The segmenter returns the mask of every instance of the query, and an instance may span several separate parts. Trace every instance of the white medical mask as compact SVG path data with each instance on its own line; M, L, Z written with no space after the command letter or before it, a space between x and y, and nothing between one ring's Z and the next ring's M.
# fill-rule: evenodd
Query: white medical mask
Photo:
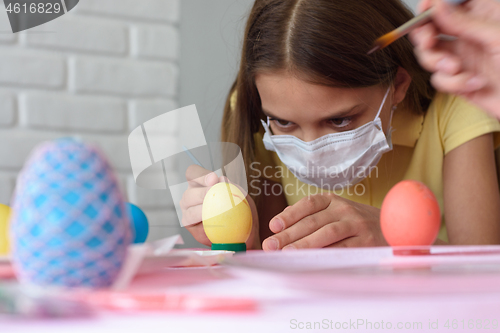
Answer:
M269 117L267 124L262 120L265 131L263 141L267 150L274 151L289 170L302 182L330 190L338 190L357 183L366 178L377 165L382 155L392 149L391 133L393 128L388 127L387 138L383 131L380 115L390 90L389 88L384 97L382 103L374 120L356 129L343 132L328 134L310 142L305 142L292 135L272 135L269 126ZM388 125L392 122L393 107Z

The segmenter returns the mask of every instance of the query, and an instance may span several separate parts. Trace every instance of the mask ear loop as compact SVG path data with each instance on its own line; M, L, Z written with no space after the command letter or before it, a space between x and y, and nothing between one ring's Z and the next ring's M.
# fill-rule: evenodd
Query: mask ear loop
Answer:
M391 110L391 112L389 122L389 127L392 128L392 121L394 112L397 108L397 105L394 105Z
M270 118L271 117L267 116L267 123L262 120L262 119L260 120L263 126L266 131L267 132L268 132L270 136L274 135L270 126Z
M375 118L375 119L379 118L379 117L384 105L390 91L390 88L392 87L389 87L384 97L381 105Z
M269 130L269 131L273 136L274 134L270 126L270 118L271 117L267 116L267 126Z
M389 125L388 130L386 135L386 139L391 149L393 148L392 139L392 133L395 131L392 126L392 121L394 112L397 108L397 105L394 105L391 109L391 113L389 121Z

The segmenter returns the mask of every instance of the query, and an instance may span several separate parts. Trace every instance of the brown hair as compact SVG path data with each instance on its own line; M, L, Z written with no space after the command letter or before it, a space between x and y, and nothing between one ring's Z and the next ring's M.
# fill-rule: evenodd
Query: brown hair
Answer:
M253 134L259 131L260 119L264 119L259 95L255 85L255 75L262 72L287 71L311 83L336 87L349 87L353 88L366 87L382 84L389 85L393 80L399 67L404 68L413 79L401 106L418 113L425 113L435 93L429 82L430 75L419 66L413 52L413 48L408 38L402 38L386 48L369 55L367 54L375 39L401 25L413 17L411 11L399 0L256 0L250 14L246 27L239 73L230 91L225 107L222 126L222 142L234 142L240 147L250 176L249 164L254 160L254 149ZM231 105L231 97L237 91L237 99L233 111Z

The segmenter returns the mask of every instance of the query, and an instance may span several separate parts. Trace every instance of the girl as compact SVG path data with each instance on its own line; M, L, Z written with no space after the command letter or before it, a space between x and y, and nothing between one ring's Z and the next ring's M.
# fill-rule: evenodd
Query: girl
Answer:
M242 150L248 174L249 201L254 211L254 229L247 243L247 247L269 250L338 246L342 247L386 245L379 223L380 207L387 192L402 179L414 179L425 183L437 196L443 215L442 227L437 244L487 244L500 243L500 198L494 159L494 149L500 142L500 124L459 98L435 92L429 82L429 75L417 64L410 42L405 38L371 55L366 54L375 39L412 18L411 12L398 0L256 0L246 26L240 70L227 100L223 118L222 141L236 143ZM201 205L205 194L211 186L221 180L214 174L192 165L185 173L191 185L182 198L183 223L200 243L210 245L201 225Z

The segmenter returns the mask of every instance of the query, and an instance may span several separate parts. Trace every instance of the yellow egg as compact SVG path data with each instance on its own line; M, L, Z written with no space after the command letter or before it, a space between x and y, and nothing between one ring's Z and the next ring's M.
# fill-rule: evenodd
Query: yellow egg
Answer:
M207 236L212 243L222 244L245 243L250 235L252 224L252 215L250 207L245 197L238 187L232 184L226 183L218 183L211 188L207 193L204 199L202 210L203 227Z
M7 205L0 204L0 255L5 255L9 253L9 248L10 248L8 236L9 234L9 221L11 213L11 211L10 207L6 206Z

